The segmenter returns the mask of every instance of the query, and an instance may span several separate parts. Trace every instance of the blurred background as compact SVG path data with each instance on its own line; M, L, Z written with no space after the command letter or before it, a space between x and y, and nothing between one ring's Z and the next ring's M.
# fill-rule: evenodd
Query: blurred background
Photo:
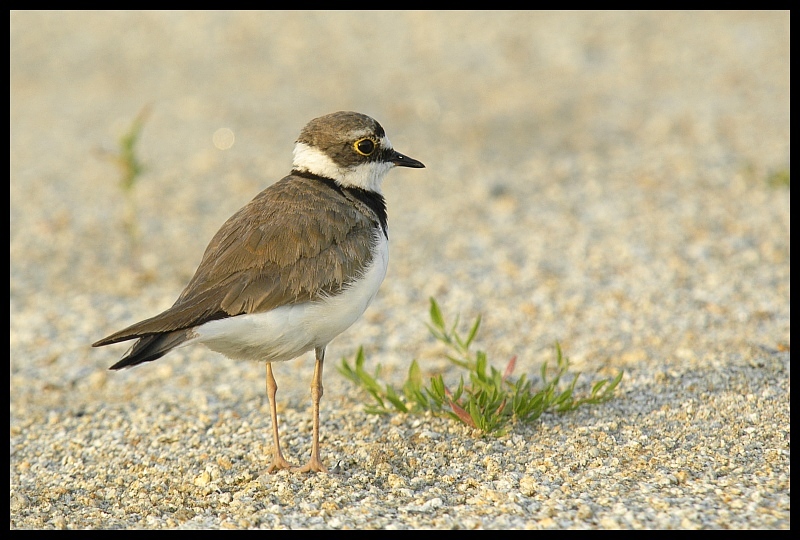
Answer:
M390 368L404 372L411 358L426 358L432 345L425 328L428 297L438 298L446 313L485 317L480 344L501 359L517 353L528 371L550 357L556 339L581 368L718 365L747 361L759 347L789 348L789 12L662 13L280 12L11 12L10 17L10 277L12 398L32 405L68 399L123 399L192 364L173 359L106 379L105 369L125 348L89 350L89 342L168 307L191 276L209 239L229 215L290 170L293 142L307 120L337 110L358 110L381 121L396 148L426 163L425 171L393 171L385 185L393 248L388 278L364 321L336 341L332 356L350 355L362 342ZM138 118L143 122L134 153L144 166L130 193L121 188L120 141ZM261 367L234 364L201 350L183 353L206 359L214 377L251 378L253 395L261 394ZM302 373L299 396L305 399L308 372ZM136 235L126 224L132 206Z

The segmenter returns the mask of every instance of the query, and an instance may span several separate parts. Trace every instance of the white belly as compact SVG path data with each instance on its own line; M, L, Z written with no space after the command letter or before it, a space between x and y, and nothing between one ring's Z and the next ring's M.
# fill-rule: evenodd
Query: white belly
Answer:
M290 360L317 347L324 347L335 337L351 326L364 312L375 296L385 276L388 264L388 240L380 233L372 263L360 279L338 294L319 301L283 306L265 313L242 315L208 322L194 329L197 337L185 343L201 343L213 350L233 359L241 359L277 362Z

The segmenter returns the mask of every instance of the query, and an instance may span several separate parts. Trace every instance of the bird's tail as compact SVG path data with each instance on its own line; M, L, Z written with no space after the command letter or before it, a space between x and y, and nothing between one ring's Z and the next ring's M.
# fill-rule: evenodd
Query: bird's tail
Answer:
M191 338L191 330L186 329L176 331L158 334L149 335L139 338L120 360L109 368L111 370L117 370L147 362L153 361L163 356L176 347L182 344Z

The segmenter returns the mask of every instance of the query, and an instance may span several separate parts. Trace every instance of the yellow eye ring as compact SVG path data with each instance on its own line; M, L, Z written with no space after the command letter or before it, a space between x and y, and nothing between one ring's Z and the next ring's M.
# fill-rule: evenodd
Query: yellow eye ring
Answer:
M357 153L363 156L368 156L372 154L375 150L377 146L373 140L368 138L360 139L353 144L354 148Z

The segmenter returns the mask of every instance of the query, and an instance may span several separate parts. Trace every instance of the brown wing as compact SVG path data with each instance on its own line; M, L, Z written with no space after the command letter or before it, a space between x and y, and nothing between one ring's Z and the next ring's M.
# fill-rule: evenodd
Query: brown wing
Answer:
M371 247L377 219L356 201L349 200L337 189L321 181L297 176L288 176L262 192L229 219L212 239L195 274L174 305L163 313L133 325L96 343L99 346L144 336L189 328L211 320L247 313L265 312L282 305L303 302L334 294L364 271L371 261Z

